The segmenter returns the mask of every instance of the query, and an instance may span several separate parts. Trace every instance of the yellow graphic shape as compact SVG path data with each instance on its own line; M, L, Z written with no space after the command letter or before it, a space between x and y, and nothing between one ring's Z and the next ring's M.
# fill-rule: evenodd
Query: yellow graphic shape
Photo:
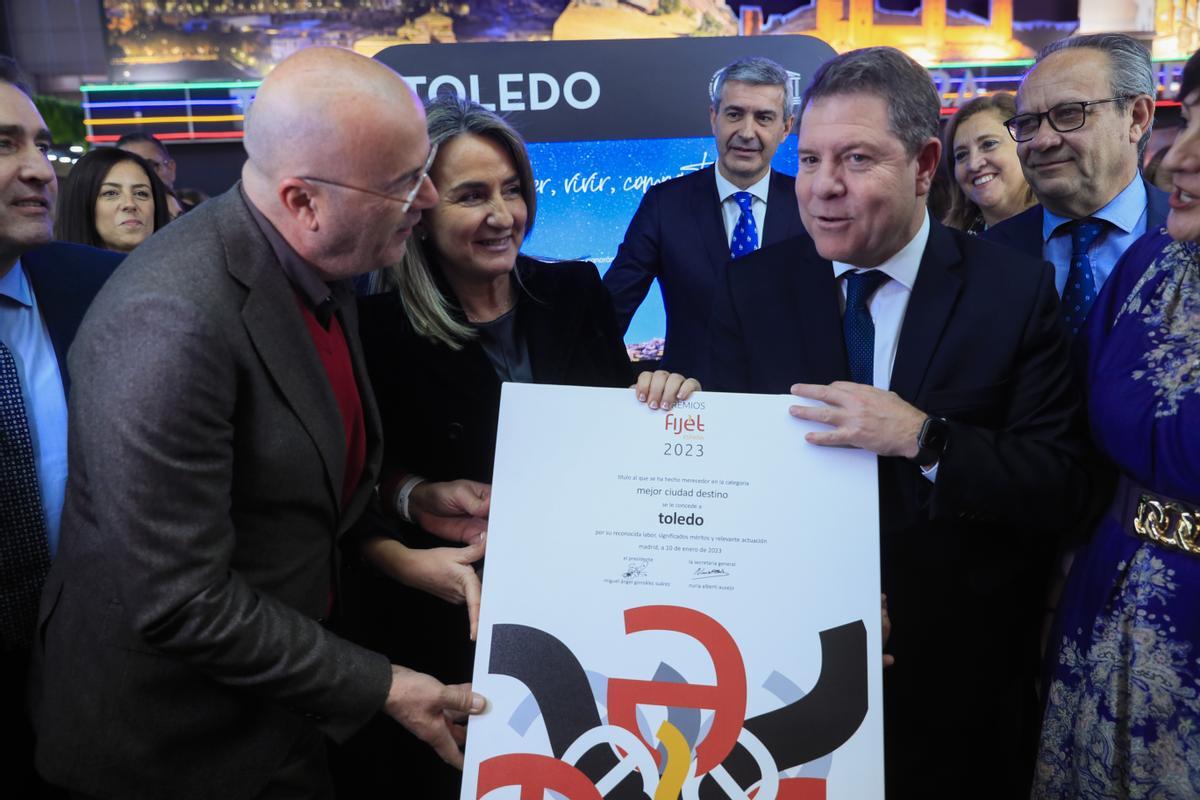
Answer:
M693 756L692 752L683 734L669 722L664 721L657 732L657 737L666 749L666 761L664 770L660 778L653 800L678 800L684 783L687 778L689 765Z

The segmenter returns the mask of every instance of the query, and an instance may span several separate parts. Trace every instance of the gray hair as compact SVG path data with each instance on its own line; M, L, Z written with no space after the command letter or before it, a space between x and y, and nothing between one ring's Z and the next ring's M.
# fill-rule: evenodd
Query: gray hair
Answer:
M410 237L402 260L391 268L391 281L385 275L380 288L398 287L401 300L410 321L418 334L457 350L476 336L476 331L464 322L461 314L440 288L435 271L436 258L431 241L422 235ZM520 181L520 192L527 208L525 234L532 230L536 213L536 190L531 163L523 139L504 119L474 102L446 93L427 103L425 109L430 144L440 146L456 136L467 134L479 136L498 144L509 156ZM445 150L440 150L434 165L444 157Z
M783 110L785 119L792 117L794 100L792 93L790 76L785 68L774 60L763 57L748 57L735 60L717 72L710 84L710 100L712 109L719 110L722 94L726 81L734 81L756 86L778 86L784 90Z
M927 70L897 48L878 46L848 51L822 64L804 94L801 106L803 112L811 103L830 96L869 93L882 98L888 105L890 132L903 143L910 158L915 156L928 140L938 136L942 101Z
M1110 69L1110 96L1121 98L1116 104L1119 110L1124 112L1129 100L1145 94L1152 99L1156 98L1157 89L1149 52L1136 40L1126 35L1117 33L1105 33L1069 37L1047 44L1038 54L1030 72L1048 56L1057 52L1079 48L1096 50L1104 53L1108 58ZM1138 145L1139 164L1150 139L1153 125L1153 115L1150 122Z

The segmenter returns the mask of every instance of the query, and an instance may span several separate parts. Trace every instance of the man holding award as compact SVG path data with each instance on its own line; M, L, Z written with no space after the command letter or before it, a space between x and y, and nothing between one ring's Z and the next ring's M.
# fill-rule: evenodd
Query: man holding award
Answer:
M1069 370L1067 338L1059 320L1053 273L1048 265L950 230L928 216L925 202L942 148L937 137L940 101L926 70L896 49L872 48L845 53L821 66L802 100L796 192L806 233L742 258L715 299L712 390L792 394L824 405L792 406L793 416L830 426L805 438L812 445L861 448L878 454L882 584L896 626L888 647L897 659L884 678L886 776L888 793L900 797L917 787L974 786L1001 797L1027 793L1040 708L1034 692L1041 601L1058 533L1082 511L1087 486L1080 464L1084 448L1078 394Z

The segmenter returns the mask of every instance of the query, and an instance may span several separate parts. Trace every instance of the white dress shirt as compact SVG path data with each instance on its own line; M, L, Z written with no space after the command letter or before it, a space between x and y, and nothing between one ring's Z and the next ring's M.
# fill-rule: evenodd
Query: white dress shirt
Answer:
M754 218L758 240L758 248L762 246L765 224L765 215L770 185L770 170L757 182L744 190L739 188L722 176L718 166L714 171L718 193L720 198L727 243L731 243L734 230L741 215L741 209L734 197L737 192L748 191L753 197L751 212Z
M873 371L873 385L884 390L890 390L891 377L905 315L929 236L930 224L927 211L921 226L915 236L900 251L874 269L886 273L890 279L879 287L869 300L868 306L875 328ZM833 261L834 275L840 286L841 308L844 314L847 288L842 276L850 272L867 272L852 265ZM937 464L928 470L922 469L923 474L932 481L936 478Z

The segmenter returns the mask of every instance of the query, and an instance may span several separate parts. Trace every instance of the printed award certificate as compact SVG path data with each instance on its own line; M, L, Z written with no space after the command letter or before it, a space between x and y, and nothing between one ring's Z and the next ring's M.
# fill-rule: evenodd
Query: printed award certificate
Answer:
M504 384L473 684L490 706L469 724L462 800L594 800L883 798L878 491L875 456L862 451L809 445L803 434L820 427L789 417L790 396L700 393L664 413L637 403L632 390Z

